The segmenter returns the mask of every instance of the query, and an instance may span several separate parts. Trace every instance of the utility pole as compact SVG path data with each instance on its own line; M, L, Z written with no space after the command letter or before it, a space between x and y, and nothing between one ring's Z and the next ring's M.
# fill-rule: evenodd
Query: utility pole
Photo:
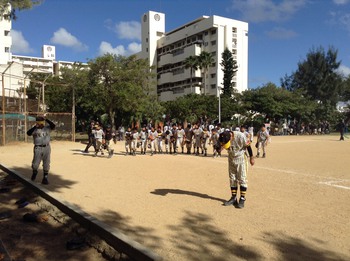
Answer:
M6 114L5 107L6 104L5 99L5 77L4 77L7 70L11 67L14 62L11 62L2 73L2 145L4 146L6 142L6 123L5 112Z

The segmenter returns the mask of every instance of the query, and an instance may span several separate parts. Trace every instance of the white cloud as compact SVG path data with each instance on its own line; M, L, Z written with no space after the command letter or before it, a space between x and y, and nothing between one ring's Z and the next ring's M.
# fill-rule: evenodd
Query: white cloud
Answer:
M70 33L64 28L61 28L55 32L54 33L53 37L50 39L51 43L61 45L72 48L77 51L87 51L88 49L87 45L86 45L81 42L74 36Z
M99 48L99 55L103 55L108 53L117 55L121 55L126 56L137 53L137 52L141 51L141 44L134 42L129 44L127 48L126 49L123 45L119 45L115 47L113 47L110 43L103 41L102 41Z
M286 29L281 27L276 27L270 31L266 32L266 33L270 38L279 39L288 39L293 38L297 36L297 33L291 30Z
M142 45L140 43L132 42L134 43L130 43L128 46L128 49L132 55L133 54L140 52L142 48Z
M347 13L345 14L341 12L330 12L330 14L331 18L326 22L329 23L331 25L336 26L340 26L344 28L349 32L350 32L350 13Z
M289 18L306 4L308 0L287 0L277 1L280 3L276 3L271 0L232 0L232 8L233 10L241 12L243 16L243 20L251 22L277 21L285 20Z
M346 77L349 76L350 76L350 67L348 67L344 65L340 65L338 69L337 70L338 73Z
M139 22L133 21L123 21L118 23L113 27L112 28L117 34L120 39L139 40L140 42L141 38L141 25Z
M350 13L346 13L348 14L345 14L339 17L339 23L344 27L350 32Z
M333 0L333 2L337 5L344 5L348 3L350 1L348 0Z
M33 51L29 44L24 37L21 31L11 30L12 42L11 52L14 53L23 53L27 54L28 53L32 53Z

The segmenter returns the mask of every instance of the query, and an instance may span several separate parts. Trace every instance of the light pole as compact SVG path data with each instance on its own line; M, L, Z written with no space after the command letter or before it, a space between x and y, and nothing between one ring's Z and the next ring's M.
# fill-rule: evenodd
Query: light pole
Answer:
M5 112L6 114L5 107L5 78L4 76L7 70L11 67L14 62L11 62L2 73L2 144L4 147L6 140L6 125Z
M23 89L24 95L23 93L24 99L24 115L25 133L27 130L27 102L26 85L26 80L27 78L31 73L34 69L33 67L30 72L24 77L24 91ZM27 142L27 135L24 135L25 139L25 142Z
M217 90L218 102L218 113L219 123L221 123L221 87L219 86L217 86Z
M43 112L46 113L46 109L45 98L45 83L47 80L51 75L50 73L44 80L42 83L42 96L43 108Z

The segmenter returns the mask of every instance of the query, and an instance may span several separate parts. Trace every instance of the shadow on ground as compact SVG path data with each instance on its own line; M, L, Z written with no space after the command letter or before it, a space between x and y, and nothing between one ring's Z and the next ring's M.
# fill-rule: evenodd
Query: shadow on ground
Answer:
M165 196L168 194L179 194L192 196L201 198L206 199L214 200L219 201L223 203L225 202L225 200L220 198L213 197L206 194L190 191L183 190L177 189L156 189L153 191L149 193L151 193L157 195Z
M279 252L281 260L289 261L300 260L320 260L337 261L341 261L350 260L350 256L346 257L336 252L332 251L325 241L318 239L313 239L314 243L303 240L299 238L296 238L286 235L282 232L273 232L275 233L267 232L264 236L271 245ZM305 238L307 235L307 231L305 231Z
M224 231L217 225L213 221L211 217L205 214L197 213L186 210L184 216L179 225L170 225L169 228L172 232L170 239L174 249L180 252L181 256L186 257L186 260L213 260L217 261L238 260L264 260L273 259L290 261L295 260L320 260L341 261L350 260L350 258L329 250L326 243L319 240L314 240L316 244L308 241L291 237L282 233L274 232L263 234L264 241L269 243L277 252L277 257L268 257L264 252L244 243L244 239L237 235L237 239L233 240L228 238L228 233L234 233L234 228L230 231Z
M105 260L95 249L85 246L79 249L72 251L66 249L66 243L77 236L73 230L58 222L35 204L41 198L29 189L25 187L15 179L0 171L0 188L9 188L9 191L5 193L0 193L0 213L8 212L11 215L6 218L1 218L0 223L0 237L7 251L9 252L11 260L46 260L57 261L61 260L72 261L78 260L95 261L100 261ZM26 221L22 218L26 214L34 214L41 218L36 220ZM25 206L21 207L15 202L24 198L27 203ZM18 169L16 171L21 172Z
M124 216L116 212L109 210L105 210L99 217L100 220L109 225L116 228L121 232L139 243L143 244L152 250L158 249L162 247L161 243L161 238L155 235L156 233L154 229L152 228L139 225L133 226L129 225L134 222L132 222L132 218Z

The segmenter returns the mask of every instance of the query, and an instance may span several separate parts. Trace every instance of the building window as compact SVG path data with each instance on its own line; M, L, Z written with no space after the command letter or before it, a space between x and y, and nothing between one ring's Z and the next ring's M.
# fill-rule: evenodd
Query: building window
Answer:
M211 87L212 89L216 89L216 84L212 84Z
M5 52L8 53L10 52L10 48L9 47L5 47Z
M148 38L146 38L146 43L148 43Z
M204 46L208 46L208 42L206 42L205 41Z
M214 74L211 74L211 78L215 78L216 76L215 72Z
M216 56L216 51L215 51L211 53L213 55L211 56Z
M208 35L208 32L206 30L205 35Z
M212 41L211 40L211 45L216 45L216 40Z
M10 35L10 31L9 30L5 30L4 33L5 36L9 36Z
M146 48L146 52L148 52L148 48Z
M216 34L216 29L215 29L211 31L212 36L213 35Z

